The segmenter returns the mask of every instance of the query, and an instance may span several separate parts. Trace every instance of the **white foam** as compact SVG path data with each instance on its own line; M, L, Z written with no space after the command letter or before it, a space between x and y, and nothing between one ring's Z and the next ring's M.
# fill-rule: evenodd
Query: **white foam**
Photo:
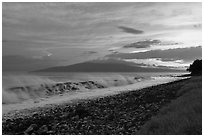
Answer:
M3 105L2 110L3 113L7 113L14 110L19 110L37 107L42 107L49 104L57 104L66 103L77 102L78 100L85 99L95 99L93 98L108 96L118 94L122 92L127 92L133 90L141 89L147 87L160 84L166 83L180 79L184 79L185 78L167 77L161 77L163 78L153 79L149 79L142 81L129 85L125 85L116 87L112 87L103 89L97 89L86 91L81 92L69 93L59 96L54 96L50 98L40 99L39 100L35 102L39 102L40 103L36 103L32 100L28 100L24 102L15 104L7 104Z

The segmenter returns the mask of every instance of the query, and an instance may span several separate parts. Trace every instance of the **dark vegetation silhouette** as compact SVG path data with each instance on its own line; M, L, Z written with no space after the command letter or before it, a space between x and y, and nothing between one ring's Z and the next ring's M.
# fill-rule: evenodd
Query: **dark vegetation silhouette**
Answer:
M198 60L196 60L191 64L187 70L187 71L191 72L191 75L196 76L194 75L198 76L196 75L202 75L202 60L196 59Z

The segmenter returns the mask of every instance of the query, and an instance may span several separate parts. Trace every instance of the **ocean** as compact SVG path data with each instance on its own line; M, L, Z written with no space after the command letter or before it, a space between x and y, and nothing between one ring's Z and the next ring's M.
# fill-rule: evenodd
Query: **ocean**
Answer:
M92 80L94 81L103 82L111 85L111 83L115 80L121 81L121 84L127 84L135 79L141 80L150 78L155 77L160 77L175 76L180 75L185 73L170 72L146 73L126 72L115 73L109 72L111 73L105 73L101 72L97 73L93 72L94 73L88 73L80 72L82 73L74 72L63 73L65 72L58 73L52 72L46 73L47 72L42 72L40 73L3 73L2 80L2 84L3 88L7 88L23 86L35 85L39 85L45 83L54 83L71 81L75 81L75 82Z
M185 73L126 73L122 72L120 73L49 73L15 74L4 74L2 78L2 99L3 109L9 109L10 110L18 108L26 108L32 106L36 106L36 102L39 106L44 100L44 105L46 100L50 104L63 100L65 101L69 99L81 98L81 97L85 98L93 96L102 96L106 94L109 95L114 94L118 91L126 90L131 89L137 89L156 84L159 84L163 82L167 82L170 80L177 80L172 78ZM62 97L66 94L69 96ZM49 99L54 98L56 99ZM166 80L163 79L166 78Z

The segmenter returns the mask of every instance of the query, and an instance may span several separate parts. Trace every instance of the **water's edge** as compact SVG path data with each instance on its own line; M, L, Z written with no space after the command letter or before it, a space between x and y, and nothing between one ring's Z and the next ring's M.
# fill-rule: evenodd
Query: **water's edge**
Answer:
M139 81L133 84L126 85L114 87L105 88L100 85L95 85L95 83L91 82L92 84L96 86L96 87L91 89L91 91L89 87L88 89L90 90L77 91L74 93L72 92L68 92L64 94L61 94L49 97L50 98L39 98L39 99L34 101L32 100L28 100L20 103L12 104L6 104L2 105L2 113L4 114L13 111L25 109L31 109L37 107L42 107L49 104L53 104L70 103L77 102L78 100L85 99L95 99L93 98L108 96L118 94L122 92L127 92L132 90L136 90L152 86L166 83L182 79L186 79L185 78L173 77L156 77L153 79L149 79L141 81ZM97 88L97 87L98 86L102 88ZM87 83L84 84L87 86ZM88 84L89 85L90 85L89 81Z

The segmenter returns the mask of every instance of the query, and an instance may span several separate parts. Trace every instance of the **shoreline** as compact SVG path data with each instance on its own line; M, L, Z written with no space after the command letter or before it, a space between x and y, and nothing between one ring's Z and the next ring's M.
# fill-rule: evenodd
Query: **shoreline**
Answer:
M36 124L38 128L33 131L32 130L33 134L96 134L136 134L132 132L138 131L143 124L159 111L159 108L170 102L173 99L177 98L176 93L171 93L172 91L177 89L185 84L190 78L186 78L188 79L184 79L171 82L154 86L147 87L142 89L125 92L111 96L101 97L91 100L90 99L78 101L78 103L66 103L58 105L52 105L31 110L32 109L23 110L24 114L19 111L14 114L4 115L3 118L3 134L25 134L26 130L33 124ZM131 127L131 123L137 123L132 130L120 129L121 131L114 131L119 128L117 126L127 124ZM41 126L47 127L47 131L43 133L39 131ZM95 131L85 128L91 127L90 126L94 129L102 129L99 131ZM106 129L108 125L115 128ZM130 122L121 121L121 119L125 119ZM60 129L54 129L57 124ZM93 127L90 125L97 125L100 127ZM65 129L61 126L66 125ZM86 126L82 128L81 125L86 125ZM122 133L122 131L125 131L128 133ZM15 126L10 125L12 122ZM131 119L136 116L138 118ZM6 131L5 127L9 128ZM113 122L112 119L116 119ZM87 121L89 123L87 127ZM68 128L68 131L64 130ZM89 133L85 133L86 130ZM110 131L112 133L107 133ZM102 122L106 121L107 123ZM102 125L106 125L105 127ZM132 121L137 120L134 122Z
M149 87L149 86L153 86L170 82L175 81L182 79L186 79L185 78L167 77L157 77L153 80L154 79L149 79L131 84L120 86L111 87L107 88L94 89L87 91L88 90L80 91L68 92L68 93L56 95L57 96L52 96L48 98L41 98L34 100L31 99L20 103L12 104L6 104L2 105L2 113L5 114L9 112L22 111L20 110L27 109L34 109L37 107L44 107L47 105L54 105L66 103L77 103L79 99L80 100L93 99L100 97L113 96L111 95L119 94L123 92L128 92L132 90L138 90Z

